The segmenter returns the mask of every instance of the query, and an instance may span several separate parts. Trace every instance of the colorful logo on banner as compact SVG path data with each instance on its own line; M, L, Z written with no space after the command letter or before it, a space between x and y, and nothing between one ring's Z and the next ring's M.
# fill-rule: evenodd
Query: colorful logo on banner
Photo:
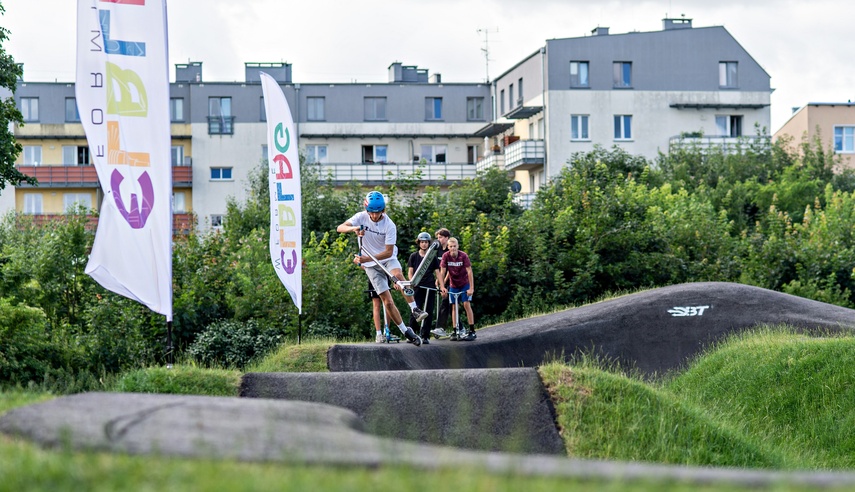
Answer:
M147 118L149 114L146 88L140 76L135 71L121 67L121 58L113 58L117 63L107 62L103 72L92 72L91 88L106 88L106 104L91 111L89 117L92 125L107 125L107 140L105 144L95 144L91 150L97 157L107 157L107 164L117 166L110 175L110 192L120 214L133 229L143 229L156 201L150 174L143 170L137 180L139 194L131 192L129 203L124 202L120 189L129 167L151 168L150 153L121 148L121 124L118 117L133 118ZM146 57L146 43L138 41L114 39L111 34L111 11L98 9L98 16L104 52L115 57ZM103 3L117 4L117 9L145 6L145 0L99 0ZM93 41L95 51L102 49Z
M279 122L276 126L274 132L274 145L278 153L272 158L274 165L271 169L271 173L276 181L276 202L275 213L278 218L276 225L279 236L280 256L277 268L281 265L286 274L292 275L298 266L297 244L294 233L299 234L301 225L297 223L296 216L289 202L294 202L295 198L294 194L283 194L283 182L294 179L291 163L285 155L291 145L290 132L283 122Z

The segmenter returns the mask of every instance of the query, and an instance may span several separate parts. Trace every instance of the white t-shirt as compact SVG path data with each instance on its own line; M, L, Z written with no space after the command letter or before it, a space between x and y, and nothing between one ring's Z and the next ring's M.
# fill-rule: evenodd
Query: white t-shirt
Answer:
M363 248L375 256L386 251L386 245L396 245L397 229L393 221L384 213L381 220L377 222L373 222L370 218L367 212L363 211L356 214L348 220L353 226L366 226L367 229L362 239L362 244ZM389 259L396 258L398 253L398 247L394 246L392 255ZM365 267L375 266L374 261L363 263ZM384 263L388 260L380 260Z

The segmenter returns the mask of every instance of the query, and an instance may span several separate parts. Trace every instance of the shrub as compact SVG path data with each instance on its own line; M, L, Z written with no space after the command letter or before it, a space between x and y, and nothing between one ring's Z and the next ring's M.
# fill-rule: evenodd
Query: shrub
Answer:
M204 331L199 334L188 350L197 362L203 365L242 369L253 359L264 354L284 341L284 337L279 329L259 326L257 320L251 319L243 322L228 320L222 320L209 325Z

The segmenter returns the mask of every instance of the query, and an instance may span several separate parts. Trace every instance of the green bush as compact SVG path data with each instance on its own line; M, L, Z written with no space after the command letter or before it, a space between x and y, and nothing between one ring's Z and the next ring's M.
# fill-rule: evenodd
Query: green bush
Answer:
M261 356L284 341L284 336L279 329L260 326L256 320L251 319L243 322L228 320L219 321L212 324L199 334L188 350L197 362L206 366L216 366L241 369L256 357Z
M14 304L9 298L0 298L0 385L9 386L39 384L48 379L64 379L69 366L74 360L74 353L53 337L49 331L46 318L42 310L20 304Z

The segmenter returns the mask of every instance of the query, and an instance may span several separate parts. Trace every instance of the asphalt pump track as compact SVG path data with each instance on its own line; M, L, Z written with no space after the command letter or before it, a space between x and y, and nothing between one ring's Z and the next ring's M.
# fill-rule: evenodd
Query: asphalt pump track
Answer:
M535 368L542 363L582 353L594 353L653 378L681 368L708 346L730 334L761 326L785 323L810 335L854 331L855 311L746 285L726 283L691 283L651 290L544 316L539 316L479 330L477 342L435 341L419 348L406 344L337 344L328 351L329 373L248 373L242 379L239 398L116 393L88 393L63 397L9 411L0 417L0 432L25 438L48 447L174 456L228 458L240 460L366 466L402 463L423 468L466 465L504 473L614 479L676 480L697 483L722 482L757 485L785 482L822 486L855 484L855 473L759 471L575 460L567 458L554 419L554 412Z

